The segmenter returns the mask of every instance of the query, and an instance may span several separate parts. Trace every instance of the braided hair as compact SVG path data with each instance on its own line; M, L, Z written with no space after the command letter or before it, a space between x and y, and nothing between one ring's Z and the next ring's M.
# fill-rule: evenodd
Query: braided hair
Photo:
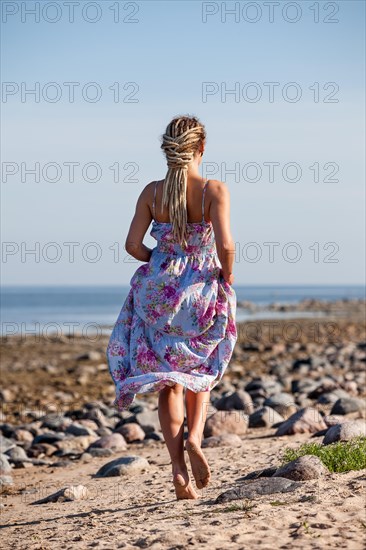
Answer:
M174 238L183 246L187 246L186 235L187 214L186 203L186 195L188 171L188 166L193 159L200 146L206 140L206 132L204 127L196 117L186 116L180 116L173 119L167 127L165 133L162 137L161 149L165 152L168 167L163 186L163 195L161 205L161 212L163 212L164 206L168 206L170 220L172 220L172 225Z

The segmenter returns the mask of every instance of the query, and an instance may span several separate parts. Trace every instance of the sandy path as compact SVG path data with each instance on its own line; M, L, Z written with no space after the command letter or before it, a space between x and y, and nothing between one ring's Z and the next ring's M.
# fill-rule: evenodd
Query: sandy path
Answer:
M229 488L244 475L255 469L277 465L284 448L288 446L295 447L310 438L307 434L285 437L271 437L275 430L251 429L242 439L242 448L210 448L205 450L212 470L213 480L209 487L199 492L201 499L194 501L176 501L172 485L168 455L163 442L154 442L148 446L137 444L130 445L128 451L120 452L116 456L136 454L146 457L151 463L150 473L126 478L91 478L99 467L111 459L94 458L89 462L75 462L64 468L42 466L13 470L14 486L11 494L3 498L1 548L40 550L46 549L123 548L179 549L194 548L217 550L225 548L242 549L251 547L266 550L294 548L346 548L357 550L365 547L366 522L364 515L366 471L327 475L325 479L305 482L301 488L292 493L270 495L253 500L237 501L227 504L213 504L213 500L224 490ZM34 505L29 504L67 485L83 483L91 493L87 499L76 502L63 502ZM33 493L19 494L20 489L37 490Z

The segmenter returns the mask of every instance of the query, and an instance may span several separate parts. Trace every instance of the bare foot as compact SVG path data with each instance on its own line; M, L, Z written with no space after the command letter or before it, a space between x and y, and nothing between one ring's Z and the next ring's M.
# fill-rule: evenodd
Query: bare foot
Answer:
M175 489L177 500L184 499L195 499L199 498L190 481L189 478L188 472L178 471L173 472L173 482Z
M207 461L205 456L202 451L200 445L197 440L192 439L188 438L185 445L190 460L193 476L194 476L197 488L200 489L207 486L210 480L211 476L210 469Z

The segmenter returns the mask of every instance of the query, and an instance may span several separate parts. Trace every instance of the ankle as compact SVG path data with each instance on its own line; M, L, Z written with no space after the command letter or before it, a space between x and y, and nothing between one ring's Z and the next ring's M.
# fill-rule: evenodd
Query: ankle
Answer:
M188 443L196 445L200 447L201 447L202 436L194 433L190 433L187 438L186 443Z
M177 461L179 462L172 462L172 470L173 474L180 473L184 472L183 473L187 472L187 466L185 462Z

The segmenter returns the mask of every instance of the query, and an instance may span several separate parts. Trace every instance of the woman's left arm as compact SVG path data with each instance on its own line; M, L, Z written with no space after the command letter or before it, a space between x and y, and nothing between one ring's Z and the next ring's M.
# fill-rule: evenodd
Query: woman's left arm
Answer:
M148 184L142 191L137 201L134 217L133 217L125 243L125 248L128 253L136 259L143 262L149 262L153 250L143 244L143 240L147 230L151 222L152 217L148 201L151 189L151 184Z

